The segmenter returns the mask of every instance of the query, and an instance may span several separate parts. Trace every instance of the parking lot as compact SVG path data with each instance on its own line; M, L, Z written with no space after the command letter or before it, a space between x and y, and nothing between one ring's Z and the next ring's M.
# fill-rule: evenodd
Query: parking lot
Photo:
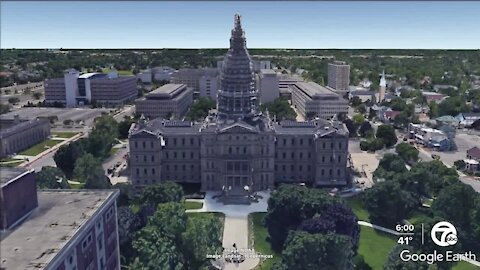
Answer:
M34 119L37 117L42 117L57 116L58 118L55 124L62 126L63 120L82 121L85 126L91 126L95 117L100 116L104 112L109 112L109 109L70 108L48 108L30 107L26 107L10 112L6 114L2 115L2 118L7 118L12 119L14 115L18 114L20 119Z
M441 159L446 165L453 166L454 162L458 160L465 159L466 157L466 151L471 148L475 146L480 147L480 137L477 135L473 135L465 133L458 133L454 139L457 146L457 151L441 152L433 151L432 153L439 155Z

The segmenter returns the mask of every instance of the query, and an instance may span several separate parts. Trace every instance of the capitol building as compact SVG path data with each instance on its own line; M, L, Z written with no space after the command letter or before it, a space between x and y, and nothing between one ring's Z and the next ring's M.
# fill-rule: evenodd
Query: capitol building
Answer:
M229 195L245 195L246 193L268 189L279 183L302 183L318 187L332 187L345 186L350 178L347 167L348 151L348 131L342 122L320 119L302 122L294 121L275 121L259 110L259 95L256 87L252 61L246 46L246 37L241 25L241 17L237 14L234 19L234 27L231 32L230 47L224 58L220 73L220 82L217 94L217 109L201 122L193 122L160 118L150 119L143 117L130 128L129 140L130 152L130 183L136 186L156 184L166 181L172 181L184 183L200 183L202 191L223 191Z

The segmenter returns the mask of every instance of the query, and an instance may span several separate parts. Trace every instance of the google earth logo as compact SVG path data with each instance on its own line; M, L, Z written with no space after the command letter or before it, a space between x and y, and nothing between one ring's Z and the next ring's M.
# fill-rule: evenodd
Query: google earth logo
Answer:
M455 227L450 223L446 221L442 221L437 223L432 227L431 232L431 237L434 243L440 246L444 247L454 245L458 242L457 235L457 231ZM438 236L436 235L440 235L440 239L436 237Z

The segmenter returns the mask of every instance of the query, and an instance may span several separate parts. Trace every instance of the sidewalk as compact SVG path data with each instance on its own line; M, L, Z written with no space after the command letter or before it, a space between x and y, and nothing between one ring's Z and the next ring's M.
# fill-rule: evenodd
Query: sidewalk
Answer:
M44 156L58 149L62 146L70 143L84 136L84 132L80 132L74 136L65 140L46 150L33 157L28 156L29 160L24 162L25 163L21 163L18 167L27 167L32 163L38 160Z

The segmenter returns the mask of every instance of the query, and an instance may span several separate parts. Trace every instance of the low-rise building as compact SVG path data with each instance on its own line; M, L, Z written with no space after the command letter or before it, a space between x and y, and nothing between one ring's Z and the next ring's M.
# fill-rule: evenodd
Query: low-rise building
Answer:
M182 118L188 110L188 109L193 102L193 90L184 84L166 84L150 92L143 97L135 101L136 109L136 114L142 114L146 117L152 119L160 117L170 118L166 116L173 116L177 118Z
M437 102L435 103L440 103L445 97L445 95L439 93L426 91L423 91L422 94L425 99L428 105L431 101Z
M1 269L17 270L32 269L44 269L48 270L67 269L95 269L120 270L120 260L117 222L116 199L120 192L112 190L36 190L34 171L8 168L0 168L1 184L1 203L2 227L0 247L2 259L0 265Z
M322 119L330 119L340 113L348 113L348 101L344 99L338 94L324 87L313 82L297 82L289 86L292 93L292 103L303 117L310 118L318 117Z
M50 124L48 120L44 119L39 119L27 120L19 119L18 115L14 115L14 119L0 119L0 157L2 158L12 154L17 153L30 147L47 139L50 135Z
M441 125L446 125L454 127L458 127L460 123L460 121L456 118L452 116L448 115L444 115L444 116L439 117L435 119L438 125L443 126Z
M277 76L276 72L270 69L262 69L259 73L257 79L257 83L260 96L260 103L262 104L272 102L279 97L279 80Z
M119 106L135 99L137 95L136 80L136 76L119 76L115 71L108 74L98 73L89 73L81 74L74 69L70 69L65 74L63 78L46 79L44 84L45 88L45 103L51 105L56 103L61 104L67 107L74 107L94 103L106 106Z
M472 125L476 120L480 119L480 113L460 113L454 118L457 118L460 122L459 121L460 126L462 126L467 127Z
M477 147L473 147L473 148L468 149L466 153L466 158L464 161L466 166L466 170L471 172L475 172L480 171L480 148Z
M376 96L375 98L376 93L375 91L371 91L364 89L359 89L356 87L354 88L350 87L350 91L348 96L351 101L354 97L358 97L361 101L362 102L372 101L376 100Z
M451 138L441 130L431 128L421 124L416 124L410 123L408 127L409 135L410 139L414 139L418 143L434 149L438 151L447 151L455 149L455 144L453 138Z

